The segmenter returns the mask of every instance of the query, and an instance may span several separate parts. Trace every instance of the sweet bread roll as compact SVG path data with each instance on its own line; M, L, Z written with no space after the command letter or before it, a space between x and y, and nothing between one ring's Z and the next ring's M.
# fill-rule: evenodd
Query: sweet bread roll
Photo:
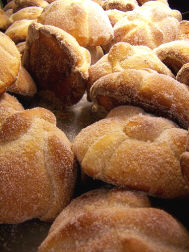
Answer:
M184 64L189 63L189 40L176 40L162 45L155 49L154 51L162 62L170 68L173 72L177 74L177 73L181 68Z
M96 3L92 1L88 0L57 0L51 4L46 8L44 10L41 15L38 19L39 22L45 25L52 25L62 29L67 32L74 36L77 41L80 45L85 47L92 46L97 46L107 44L113 37L113 29L109 20L104 10Z
M180 27L179 32L178 39L182 40L189 39L189 21L185 20L184 19L181 23L180 21Z
M114 39L110 45L114 44L121 41L127 42L133 45L144 45L149 47L153 49L162 44L177 39L179 31L179 21L181 20L181 16L180 12L171 9L166 5L160 2L156 1L148 2L141 7L136 9L131 12L127 12L125 17L116 23L114 27Z
M15 3L14 12L16 12L21 9L27 7L33 6L37 6L43 8L47 7L50 4L46 1L44 0L15 0Z
M11 23L8 16L7 15L4 11L0 9L0 30L6 30L7 28Z
M55 94L60 99L61 99L64 105L71 105L78 102L84 94L86 87L86 80L88 77L88 69L90 65L90 53L84 48L80 46L75 39L75 38L63 30L53 26L43 25L34 22L29 28L29 31L23 59L23 64L28 71L29 72L40 89L49 90Z
M126 14L126 13L122 11L116 10L118 9L112 9L114 10L110 9L112 10L107 10L106 13L107 14L110 21L113 27L120 19L122 19Z
M6 119L1 126L0 131L0 189L1 187L0 196L1 200L0 217L0 223L19 223L34 218L38 218L44 221L53 220L69 202L73 191L76 173L74 166L74 158L69 141L63 132L56 127L56 120L54 115L49 111L42 108L36 108L15 113Z
M177 74L176 78L178 81L187 85L189 85L189 63L185 63L187 64L184 64Z
M123 42L119 42L112 46L108 54L107 54L102 58L94 65L91 66L89 70L88 93L88 97L90 101L90 96L89 91L94 82L100 78L106 75L114 72L118 72L122 71L126 69L143 69L148 68L156 71L159 73L165 74L170 76L174 76L169 69L161 62L153 51L149 48L145 46L133 46L127 43Z
M41 14L43 10L43 8L35 6L31 6L33 7L26 7L16 12L10 16L10 20L13 22L24 19L34 20L38 18Z
M24 111L24 109L23 107L15 97L8 94L9 93L5 93L0 96L0 127L5 119L11 115L15 113L20 111Z
M77 252L81 251L86 252L102 251L119 252L127 251L140 252L146 251L155 252L187 252L189 245L189 235L186 229L169 214L162 210L150 207L148 200L145 196L139 193L115 189L111 190L100 189L85 193L76 199L72 201L70 205L62 211L53 224L48 235L39 248L38 252L54 252L73 251Z
M26 96L34 96L37 91L37 90L36 86L31 76L30 75L22 65L21 67L18 76L18 77L15 83L8 87L7 91L12 93L21 95Z
M24 20L20 20L16 21L10 26L9 27L6 31L5 34L11 38L15 43L18 43L26 40L28 32L28 27L32 24L33 20L32 20L22 19Z
M187 86L166 75L160 74L149 69L143 70L128 69L121 72L109 74L99 79L95 82L91 88L90 93L90 97L94 104L94 110L102 109L108 111L115 107L119 105L135 105L140 106L145 109L154 113L166 116L174 120L178 123L184 128L188 129L189 125L189 91Z
M180 155L184 152L186 143L187 131L176 126L173 122L161 117L156 117L146 113L141 109L137 107L127 106L120 106L111 111L106 118L95 123L82 130L76 137L73 143L73 150L81 166L83 172L92 177L118 186L125 187L147 192L149 194L164 198L173 198L189 196L189 188L182 175L180 163Z
M102 7L104 10L115 9L126 12L127 11L131 11L137 7L138 7L138 4L136 0L105 0L102 5Z
M4 34L0 32L0 95L4 92L6 91L7 87L14 83L16 81L20 66L20 54L14 43L9 37Z

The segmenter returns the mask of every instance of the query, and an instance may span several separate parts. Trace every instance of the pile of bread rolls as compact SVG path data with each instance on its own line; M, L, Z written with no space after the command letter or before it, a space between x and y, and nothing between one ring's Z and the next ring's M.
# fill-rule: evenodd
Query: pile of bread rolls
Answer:
M170 9L167 0L152 1L134 0L11 0L0 11L0 195L0 223L20 223L30 219L37 218L43 221L54 221L47 237L39 247L39 252L86 251L112 251L189 252L189 232L175 219L164 211L151 206L147 195L168 199L189 198L189 40L189 21L183 20L180 11ZM56 126L56 119L52 111L38 107L26 110L17 99L8 93L14 94L19 97L25 96L35 100L34 95L41 93L53 101L57 100L62 104L61 109L77 104L87 92L87 102L92 102L92 112L100 113L103 118L83 129L71 143L63 131ZM95 180L97 179L112 186L87 192L74 200L74 189L80 173L85 174ZM87 180L80 180L80 186Z

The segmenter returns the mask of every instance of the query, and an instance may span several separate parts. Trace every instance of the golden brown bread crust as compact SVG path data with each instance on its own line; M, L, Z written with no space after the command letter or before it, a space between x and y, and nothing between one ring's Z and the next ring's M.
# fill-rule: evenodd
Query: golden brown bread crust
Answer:
M1 189L0 196L2 205L0 209L0 223L19 223L32 218L39 218L46 221L52 220L57 216L64 206L68 204L72 195L76 174L74 164L74 156L71 150L69 141L63 132L56 127L56 119L51 112L42 108L33 109L15 113L4 120L0 129L0 185Z
M61 99L64 105L71 105L78 102L83 95L86 87L86 80L88 77L88 69L90 65L90 53L78 44L74 37L62 30L53 26L43 25L36 23L34 23L30 26L23 59L23 64L31 75L38 86L42 89L51 91L60 99Z
M37 89L36 85L33 80L29 73L26 70L22 65L21 67L18 76L18 77L15 83L8 87L7 91L12 93L21 95L26 96L34 96L37 91Z
M173 217L164 211L150 207L147 198L141 194L117 189L111 190L99 189L84 194L72 201L70 205L59 215L53 224L48 235L39 248L38 252L50 252L54 251L59 252L67 251L84 252L107 251L112 252L132 251L139 252L143 251L158 252L187 252L189 248L189 235L182 225L176 221Z
M15 97L8 94L9 93L5 93L0 96L0 128L1 126L1 125L6 118L15 113L21 111L25 110L24 109L23 107Z
M105 0L102 5L102 7L104 10L115 9L126 12L127 11L131 11L137 7L138 7L138 4L136 0Z
M6 30L7 28L11 23L8 16L4 11L0 9L0 30Z
M128 43L124 42L119 42L112 46L108 54L101 58L96 64L92 65L89 69L89 79L87 84L88 96L89 100L89 92L90 88L94 83L96 81L100 78L108 74L115 72L120 72L126 69L144 69L148 68L156 71L159 73L165 74L173 77L172 73L159 59L153 51L149 48L145 46L133 46Z
M27 7L33 6L37 6L43 8L47 7L49 5L47 1L43 0L15 0L15 3L14 12L16 12L21 9Z
M127 12L125 17L116 23L114 27L114 39L110 45L114 44L120 41L128 42L133 45L145 45L153 49L162 44L176 39L178 35L179 31L179 21L181 20L181 16L180 12L171 9L166 5L160 2L156 1L151 1L146 3L141 7L136 9L131 12Z
M189 63L187 63L183 65L177 74L176 78L178 81L187 85L189 85Z
M20 66L20 54L13 41L6 35L1 32L0 33L0 80L0 95L4 92L5 92L8 87L16 81Z
M189 40L176 40L162 45L155 49L154 51L162 62L166 65L176 74L181 68L184 64L189 63Z
M11 24L5 32L5 34L11 38L15 43L18 43L26 40L28 33L28 27L32 24L33 20L24 19L16 21L12 24L12 26Z
M128 69L121 72L109 74L97 80L93 85L90 90L90 97L94 104L94 110L99 110L97 109L102 108L108 111L115 107L119 105L135 105L140 106L145 109L154 113L166 116L174 120L178 123L183 127L187 129L189 126L189 91L187 86L166 75L160 74L156 72L149 69L143 70Z
M85 47L92 46L97 46L106 44L113 39L113 29L107 16L103 9L96 3L92 1L88 0L77 0L79 1L71 0L57 0L51 4L46 8L44 10L41 15L38 19L39 22L45 25L52 25L62 29L74 36L80 45Z
M34 20L38 18L41 14L43 10L43 8L35 6L29 6L31 7L26 7L12 14L10 17L11 22L12 22L24 19Z
M131 188L144 191L152 195L165 198L172 198L185 196L189 196L189 188L182 175L180 163L180 155L184 152L187 134L187 131L177 127L174 123L166 119L160 117L156 117L145 113L141 108L126 106L116 108L110 112L106 118L83 129L76 137L73 144L73 150L80 164L83 171L89 176L118 186Z
M182 40L189 39L189 21L185 20L184 19L181 23L180 21L180 27L179 32L178 39Z

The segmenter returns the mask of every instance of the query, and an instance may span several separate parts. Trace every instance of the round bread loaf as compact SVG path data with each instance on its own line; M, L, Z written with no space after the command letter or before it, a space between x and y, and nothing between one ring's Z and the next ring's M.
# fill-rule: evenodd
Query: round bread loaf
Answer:
M76 137L73 144L73 150L80 164L82 169L87 175L121 187L127 187L147 192L148 194L166 198L173 198L185 196L189 197L189 186L184 179L182 175L180 163L180 155L184 152L186 143L187 131L177 127L174 123L164 118L156 117L146 113L140 108L129 106L122 106L116 108L110 112L106 118L95 123L82 130Z
M37 108L14 113L6 118L0 126L0 197L1 201L0 216L0 223L19 223L34 218L38 218L44 221L53 220L69 202L72 195L75 182L76 172L74 166L74 156L69 141L63 132L56 127L56 120L54 115L49 111L42 108Z
M39 248L38 252L65 252L63 251L88 252L101 251L116 252L130 251L137 252L147 251L154 252L187 252L189 248L189 235L185 228L170 215L162 210L150 207L148 199L140 193L133 192L115 189L111 190L100 189L88 192L72 201L70 205L62 211L53 224L48 235Z
M85 47L92 46L97 46L107 44L113 37L113 29L109 20L104 10L96 3L92 1L88 0L58 0L49 5L49 7L45 8L41 15L38 19L39 22L45 25L52 25L62 29L67 32L74 36L80 45Z
M21 56L13 41L6 35L0 32L0 95L12 84L16 81L20 66L21 60L20 61Z
M33 23L29 28L29 31L23 58L23 64L28 71L29 72L40 89L49 90L57 97L61 100L64 105L72 105L81 99L86 89L86 80L88 77L88 69L90 65L90 55L89 51L79 45L73 36L64 31L63 30L53 26L43 25L37 23Z
M92 86L90 90L90 97L94 104L93 109L95 110L102 109L108 111L115 107L119 105L135 105L140 106L145 109L149 111L153 112L159 115L163 115L168 117L176 121L180 125L188 130L189 124L189 91L187 85L181 83L169 76L161 74L149 69L143 70L128 69L121 72L109 74L98 79Z

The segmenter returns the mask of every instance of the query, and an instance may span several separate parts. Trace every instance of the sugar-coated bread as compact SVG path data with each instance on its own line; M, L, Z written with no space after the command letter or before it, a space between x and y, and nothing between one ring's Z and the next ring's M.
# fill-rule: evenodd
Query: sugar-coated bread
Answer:
M176 75L178 71L179 71L184 64L189 63L189 40L178 40L163 44L154 50L154 51L162 62L168 66Z
M158 1L152 1L145 3L142 7L134 9L132 12L127 12L125 17L116 23L114 27L114 40L109 44L111 45L117 42L122 41L127 42L133 45L145 45L153 49L162 44L177 39L179 32L179 21L181 20L181 16L180 12L175 10L171 10L168 6Z
M0 96L0 127L5 119L11 115L17 112L25 110L24 109L23 107L15 97L8 94L9 93L5 93Z
M0 9L0 30L6 30L7 28L11 23L8 16L4 11Z
M11 25L9 26L5 33L8 36L16 43L18 43L26 40L28 33L28 27L32 24L33 20L23 19L21 20L16 21Z
M73 150L80 164L83 171L89 176L122 187L127 187L146 192L151 195L155 195L159 197L168 198L174 198L178 197L189 196L189 187L183 177L180 164L180 157L185 150L187 131L176 126L173 122L161 117L156 117L146 113L141 108L129 106L121 106L112 110L105 119L99 121L83 129L76 137L73 143Z
M16 82L12 84L12 85L8 87L7 91L13 93L13 94L17 94L25 96L34 96L37 91L36 85L33 80L29 73L26 70L22 65L21 67Z
M106 44L113 39L113 29L109 20L104 10L96 3L90 0L57 0L51 4L46 8L44 10L41 15L38 19L39 22L45 25L52 25L60 28L64 30L74 36L80 45L85 47L92 46L97 46Z
M70 205L62 211L53 224L48 235L39 248L38 252L65 252L72 251L93 252L97 251L120 252L126 251L131 252L142 252L146 251L155 252L188 252L189 244L189 234L183 226L169 214L162 210L150 207L148 200L145 196L140 193L133 192L116 189L113 190L99 189L84 194L72 201Z
M178 39L182 40L189 39L189 21L185 20L184 19L181 23L180 21L180 27L179 32Z
M115 9L126 12L127 11L131 11L137 7L138 7L138 4L136 0L105 0L102 5L102 6L104 10Z
M177 74L176 78L178 81L187 85L189 85L189 63L187 63L183 65Z
M86 80L88 77L88 69L90 65L90 55L89 51L79 45L75 38L63 30L53 26L43 25L34 22L29 28L29 31L23 58L23 64L28 71L29 72L40 89L49 90L55 94L60 99L61 99L64 105L71 105L78 102L84 94L86 87Z
M109 9L111 10L107 10L106 13L107 14L110 21L113 27L120 19L121 19L127 14L123 11L120 11L116 9Z
M41 14L43 10L43 8L35 6L30 6L32 7L26 7L14 13L10 16L10 20L13 22L19 20L25 19L34 20L38 18Z
M89 97L89 90L95 81L104 76L111 73L116 72L120 72L126 69L151 69L156 71L159 73L165 74L173 77L172 73L166 65L164 65L153 51L149 48L145 46L133 46L128 43L124 42L119 42L112 46L108 54L101 58L96 64L92 65L89 69L88 92Z
M0 95L4 92L5 92L8 87L16 81L20 66L21 60L21 56L17 48L14 43L8 36L1 32L0 33Z
M74 165L74 156L71 150L71 146L69 141L63 132L56 127L56 117L49 111L42 108L36 108L14 113L6 118L1 125L0 128L0 191L1 206L0 211L0 223L19 223L34 218L38 218L45 221L53 220L69 202L72 196L75 180L76 173Z
M108 111L115 107L119 105L135 105L140 106L145 109L154 113L166 116L176 121L180 125L188 130L189 124L189 90L187 86L177 81L171 77L163 74L160 74L150 69L142 70L128 69L121 72L109 74L97 80L93 85L90 90L90 97L94 104L94 110L102 109Z
M37 6L43 8L47 7L50 4L47 1L43 0L14 0L15 2L14 12L16 12L21 9L27 7L33 6Z

